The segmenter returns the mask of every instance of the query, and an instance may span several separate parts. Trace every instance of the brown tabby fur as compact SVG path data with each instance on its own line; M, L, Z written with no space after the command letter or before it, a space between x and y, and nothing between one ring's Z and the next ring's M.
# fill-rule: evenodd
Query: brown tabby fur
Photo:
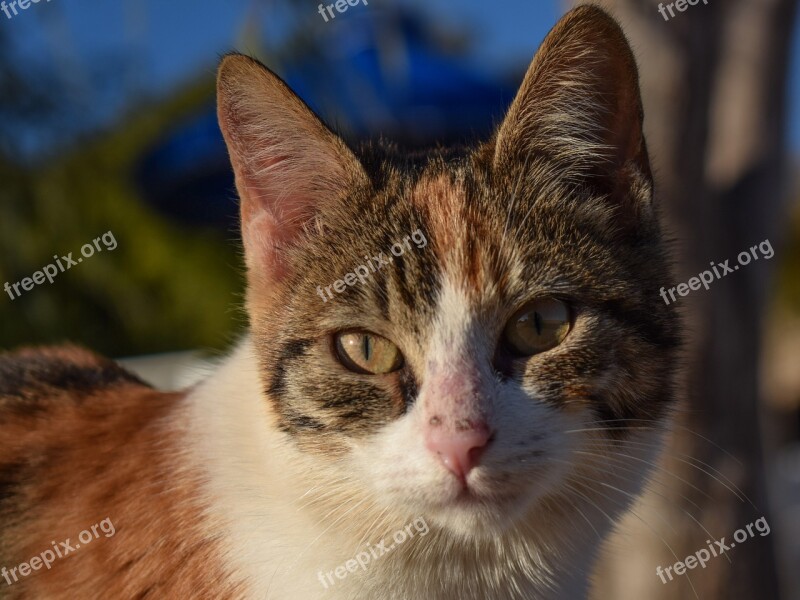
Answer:
M380 436L382 429L413 411L432 358L427 353L443 315L438 307L446 282L463 292L469 307L468 340L486 353L498 383L527 391L550 409L583 418L594 431L587 443L600 460L577 465L571 488L593 494L586 481L602 476L602 458L640 429L663 430L674 399L674 374L681 329L674 308L659 301L658 288L670 283L668 260L653 201L653 185L643 133L635 60L617 24L597 8L581 7L560 22L541 47L497 135L476 147L405 155L384 142L350 150L279 79L256 61L235 55L224 58L219 75L219 116L237 176L249 283L247 303L267 418L285 443L311 457L322 474L346 457L353 442ZM204 493L206 472L184 455L192 394L160 394L110 362L75 348L26 351L0 356L0 564L10 568L109 516L118 532L6 588L0 579L0 593L7 597L202 598L248 597L248 581L238 582L222 562L224 508ZM430 541L428 562L402 565L415 570L415 579L448 582L447 555L464 570L455 578L478 598L524 598L509 591L530 584L531 561L512 556L507 567L472 562L441 530L437 535L446 552ZM500 341L504 325L520 306L536 296L564 299L575 311L574 329L561 347L524 360L508 355ZM385 336L404 350L404 369L372 379L343 369L331 349L331 335L354 326ZM419 228L428 247L408 252L367 280L323 304L315 291ZM565 487L542 499L543 524L578 519L565 513L576 499ZM395 598L399 591L364 583L369 598ZM364 503L363 521L372 523L380 506ZM475 541L475 556L492 549L492 539ZM570 572L571 565L550 565L557 579ZM502 592L492 587L495 573L508 585Z

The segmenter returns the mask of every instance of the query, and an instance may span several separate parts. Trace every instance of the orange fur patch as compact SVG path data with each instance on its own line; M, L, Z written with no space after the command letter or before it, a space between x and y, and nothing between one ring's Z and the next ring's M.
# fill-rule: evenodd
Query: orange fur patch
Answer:
M433 250L437 255L439 262L457 278L468 284L468 289L479 290L483 287L486 274L480 248L479 231L472 231L473 235L466 238L462 232L477 226L477 220L468 218L465 191L457 182L453 182L447 174L441 174L434 178L422 178L412 192L411 201L427 215L427 223L431 237L435 242Z
M42 375L12 396L0 396L0 429L4 442L0 451L0 473L5 473L10 494L0 498L0 516L4 523L0 539L0 566L10 570L68 539L74 547L80 533L108 517L117 531L108 538L104 534L52 563L50 570L43 567L9 585L0 578L0 595L5 598L97 597L108 598L225 598L242 597L220 567L220 547L212 536L198 500L199 476L182 464L180 455L183 394L163 394L122 376L94 387L80 387L121 368L80 349L56 349L1 356L0 361L52 361L55 357L62 363L39 362L70 373L73 386L42 388ZM45 403L43 409L25 412L31 403Z

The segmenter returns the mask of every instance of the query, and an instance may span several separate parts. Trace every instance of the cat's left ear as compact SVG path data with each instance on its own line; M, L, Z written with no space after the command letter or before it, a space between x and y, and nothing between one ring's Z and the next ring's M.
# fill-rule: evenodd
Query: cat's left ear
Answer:
M289 247L300 242L309 223L324 210L325 205L339 199L351 186L366 183L367 177L361 164L342 140L328 128L280 78L256 60L240 55L228 55L220 64L217 84L218 118L229 152L241 201L242 234L248 270L269 281L280 281L286 274L285 252Z
M644 203L649 205L652 193L652 177L643 131L643 113L635 58L622 30L614 19L598 7L582 6L567 13L546 37L530 66L519 91L497 133L494 155L495 169L510 168L517 172L538 158L547 161L551 175L578 178L583 182L592 184L615 203L633 211L632 217L643 210L642 196L646 196Z

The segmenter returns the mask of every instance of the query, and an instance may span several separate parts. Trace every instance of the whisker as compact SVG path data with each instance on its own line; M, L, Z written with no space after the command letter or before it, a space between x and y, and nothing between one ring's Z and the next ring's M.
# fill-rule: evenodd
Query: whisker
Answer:
M638 496L625 491L604 482L595 480L590 477L577 473L570 473L569 477L578 477L588 482L595 483L613 490L622 494L633 500L635 502L638 498ZM665 524L675 533L678 533L671 524L662 516L658 512L656 514L662 521ZM561 461L557 459L551 459L555 462L564 462L568 464L568 461ZM597 491L602 495L612 501L613 499ZM620 506L624 509L624 504Z
M693 515L686 509L682 507L679 507L682 512L692 520L712 539L716 539L706 527ZM682 498L691 504L701 512L702 508L683 494L679 494ZM666 496L651 488L650 491L668 502L671 500ZM595 457L599 459L606 460L612 458L619 461L619 457L607 457L596 454ZM629 496L635 501L639 498L621 490L618 490ZM726 559L731 563L730 557L726 555ZM631 469L626 469L631 472L636 472ZM674 532L674 528L668 523L670 527ZM607 485L609 484L601 483L601 485ZM584 451L582 454L586 454Z
M313 547L325 534L349 514L367 501L366 497L352 506L332 522L298 554L296 556L294 561L290 564L288 568L291 569L307 551ZM329 512L323 519L324 520L339 508L337 505L337 508Z
M739 459L724 448L705 436L683 425L673 422L669 424L668 429L679 429L695 436L710 444L728 456L741 466L744 464ZM638 422L659 424L663 426L663 422L651 419L632 418L628 419L619 419L599 421L592 421L587 424L590 424L616 422Z
M736 491L734 495L741 501L747 500L755 510L759 509L742 490L722 472L706 462L691 456L684 454L673 454L667 450L664 454L678 461L689 465L715 478L719 482L725 485L721 480L716 478L713 474L706 471L698 465L706 467L717 474L728 482ZM634 440L616 440L615 442L646 447L658 448L656 445Z
M587 454L590 456L595 456L599 459L613 461L618 464L616 468L620 468L630 473L639 475L638 471L625 465L622 457L630 459L645 460L627 455L617 455L617 453L612 453L606 456L600 455L593 455L584 451L575 451L576 454ZM654 481L656 477L662 474L668 474L679 479L681 478L669 472L664 469L660 469L656 464L649 461L645 461L655 469L649 478ZM681 493L682 498L699 510L703 510L699 505ZM656 481L666 487L668 484L662 481ZM705 493L700 488L696 488L701 493ZM690 482L684 482L691 486Z
M668 549L677 562L680 560L675 552L666 540L657 532L640 516L632 509L628 509L630 513L643 523L653 534L657 536ZM573 488L572 491L579 495L592 504L606 516L611 521L612 525L615 523L603 510L598 507L586 496ZM699 597L687 572L686 577L693 592L696 599L699 600ZM594 491L606 497L613 502L614 500L596 490Z

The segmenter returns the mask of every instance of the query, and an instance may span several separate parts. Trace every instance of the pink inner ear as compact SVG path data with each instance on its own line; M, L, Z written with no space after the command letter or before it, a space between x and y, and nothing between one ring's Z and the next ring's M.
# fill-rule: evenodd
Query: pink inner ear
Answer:
M302 242L306 224L323 210L322 204L335 198L352 183L369 181L357 159L342 141L324 125L296 95L274 74L252 59L234 56L224 59L220 67L218 85L218 112L221 129L227 143L241 201L242 229L246 252L246 261L250 273L271 280L279 280L287 276L286 256L291 247Z
M242 229L248 267L256 269L275 282L287 276L285 253L289 246L296 243L302 234L304 225L313 215L316 207L304 181L291 181L292 170L296 168L289 157L283 156L262 161L257 175L249 165L242 170L243 190L241 197ZM289 194L290 185L296 190Z
M288 156L274 156L264 159L255 165L251 164L244 166L242 174L245 191L242 198L242 215L245 222L250 216L249 211L255 211L255 217L260 209L268 211L289 235L298 233L305 221L313 215L316 208L309 179L311 175L305 171L308 167L299 160Z
M282 224L269 210L261 207L251 207L246 209L243 205L242 212L243 216L242 223L243 240L245 246L246 262L250 270L256 270L272 281L281 281L288 273L288 268L283 254L293 237L286 224Z

